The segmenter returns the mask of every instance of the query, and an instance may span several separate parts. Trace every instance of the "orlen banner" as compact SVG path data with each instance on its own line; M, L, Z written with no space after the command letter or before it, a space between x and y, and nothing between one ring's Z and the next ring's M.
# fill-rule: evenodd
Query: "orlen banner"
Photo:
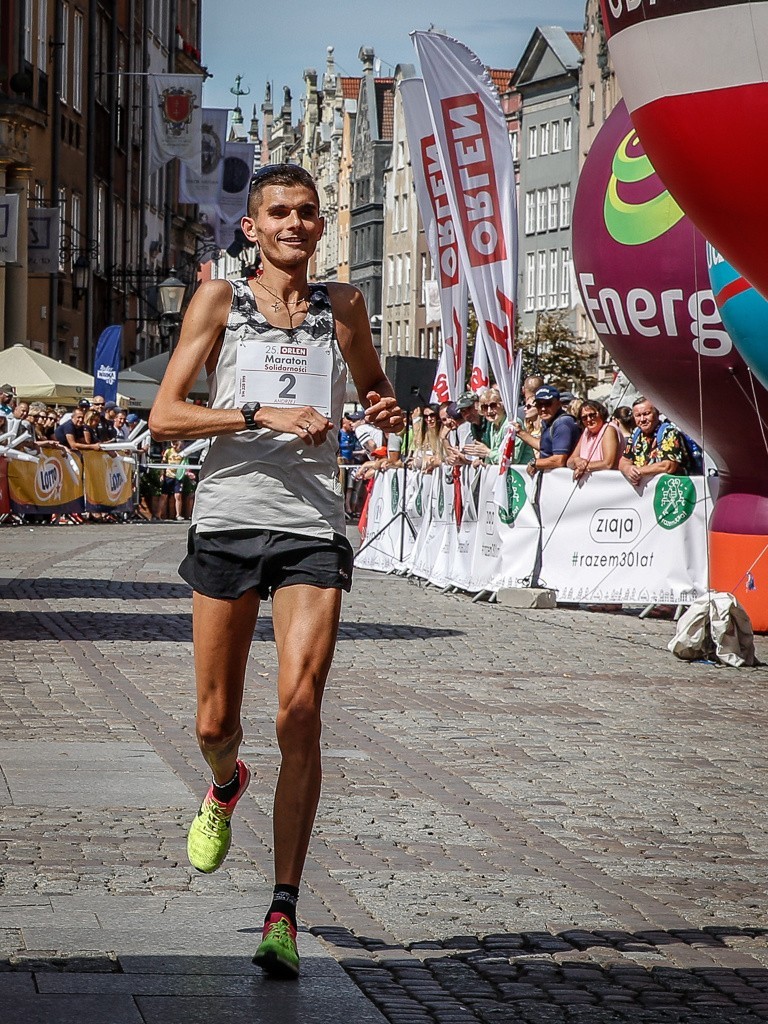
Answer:
M423 80L414 78L403 80L399 86L418 207L433 265L438 277L443 348L434 389L438 401L456 400L464 390L467 343L467 278L460 260L456 232L446 194L444 175L428 110Z
M748 611L756 629L768 629L768 454L761 421L768 422L768 393L752 376L724 327L710 286L705 240L670 195L651 164L622 102L608 118L591 148L580 177L572 214L574 262L583 302L599 336L631 381L680 427L700 442L717 464L721 487L710 525L710 585L735 594Z
M69 458L60 450L42 450L37 463L13 460L8 463L7 473L11 508L18 515L27 515L41 512L54 514L83 512L82 464L71 452Z
M85 473L84 477L85 503L85 511L131 511L133 507L134 479L134 460L129 456L92 450L83 452Z
M491 369L500 389L505 408L516 409L519 395L512 393L513 345L517 275L517 222L514 166L504 114L487 71L472 51L456 40L435 32L414 32L412 36L421 64L425 89L448 200L472 299L484 339Z

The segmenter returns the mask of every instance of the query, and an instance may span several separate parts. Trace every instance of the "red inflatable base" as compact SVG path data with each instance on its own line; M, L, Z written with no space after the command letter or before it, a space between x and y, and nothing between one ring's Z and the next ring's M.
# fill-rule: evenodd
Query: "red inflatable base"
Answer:
M710 566L710 587L714 590L732 593L749 614L755 632L768 633L768 535L739 534L710 531L709 536Z

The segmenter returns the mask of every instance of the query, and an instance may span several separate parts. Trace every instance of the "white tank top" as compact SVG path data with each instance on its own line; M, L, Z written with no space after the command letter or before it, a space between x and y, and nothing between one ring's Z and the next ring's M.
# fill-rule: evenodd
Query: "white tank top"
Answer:
M235 399L237 345L243 337L281 345L322 346L331 352L331 419L335 425L320 446L307 446L303 440L264 428L216 437L204 462L196 494L192 522L199 533L253 529L262 529L326 538L345 533L343 493L339 483L337 459L338 431L346 387L346 365L336 338L332 308L326 285L310 284L309 310L303 324L290 330L272 326L259 311L247 280L231 282L234 294L217 364L208 379L210 408L233 408L243 404Z

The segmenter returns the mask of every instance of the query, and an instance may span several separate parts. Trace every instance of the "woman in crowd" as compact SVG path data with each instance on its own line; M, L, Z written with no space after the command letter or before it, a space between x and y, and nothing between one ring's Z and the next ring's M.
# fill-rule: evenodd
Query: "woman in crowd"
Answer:
M478 441L465 447L465 452L477 460L477 464L497 465L500 458L502 444L507 423L506 411L502 402L500 393L496 387L484 389L480 394L479 409L488 422L488 445Z
M635 429L634 415L630 406L619 406L614 410L613 419L624 438L630 437Z
M55 442L54 433L59 420L59 416L53 408L48 407L42 420L42 432L47 442Z
M586 400L581 407L579 417L583 430L574 450L566 463L567 467L573 469L573 479L578 480L595 471L616 469L622 452L619 428L611 421L605 406L600 401Z
M430 473L443 461L443 447L439 432L438 415L437 409L430 405L425 405L422 410L421 420L413 420L413 445L411 455L412 465L414 469Z

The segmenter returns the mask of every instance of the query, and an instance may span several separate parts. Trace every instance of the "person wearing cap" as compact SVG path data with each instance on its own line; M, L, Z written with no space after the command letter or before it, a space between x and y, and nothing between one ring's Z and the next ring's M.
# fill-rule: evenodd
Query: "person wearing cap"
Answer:
M373 345L368 314L361 291L347 283L309 284L308 269L324 230L316 181L300 164L260 166L252 178L242 232L250 245L258 245L262 263L258 277L203 281L192 298L149 418L155 440L214 438L200 477L181 575L193 588L193 643L197 689L196 733L201 752L214 777L188 832L187 854L195 869L209 874L221 865L231 845L233 811L249 785L250 771L238 754L243 738L241 711L248 657L261 602L271 597L278 666L276 731L282 760L274 797L274 888L253 962L278 979L298 977L296 902L321 789L321 703L336 643L343 591L350 589L354 555L346 536L343 498L338 484L337 435L350 369L368 426L387 433L401 429L402 415ZM187 396L204 365L211 385L209 408L186 402Z
M104 443L109 443L117 440L117 431L115 425L115 419L120 407L113 401L105 401L101 414L101 418L96 429L99 442Z
M527 471L532 477L537 472L565 467L568 460L580 436L580 427L574 418L563 409L559 388L546 384L537 389L534 397L543 425L538 448L538 454L533 456L528 463ZM527 441L524 433L520 435Z
M15 390L11 384L5 384L0 387L0 414L6 417L6 422L13 412L12 401L15 395Z
M455 446L447 445L445 449L446 462L452 465L467 465L472 463L473 458L464 451L466 447L477 442L487 444L488 436L488 423L479 411L479 394L473 391L464 391L457 399L455 404L456 410L461 418L457 429Z

